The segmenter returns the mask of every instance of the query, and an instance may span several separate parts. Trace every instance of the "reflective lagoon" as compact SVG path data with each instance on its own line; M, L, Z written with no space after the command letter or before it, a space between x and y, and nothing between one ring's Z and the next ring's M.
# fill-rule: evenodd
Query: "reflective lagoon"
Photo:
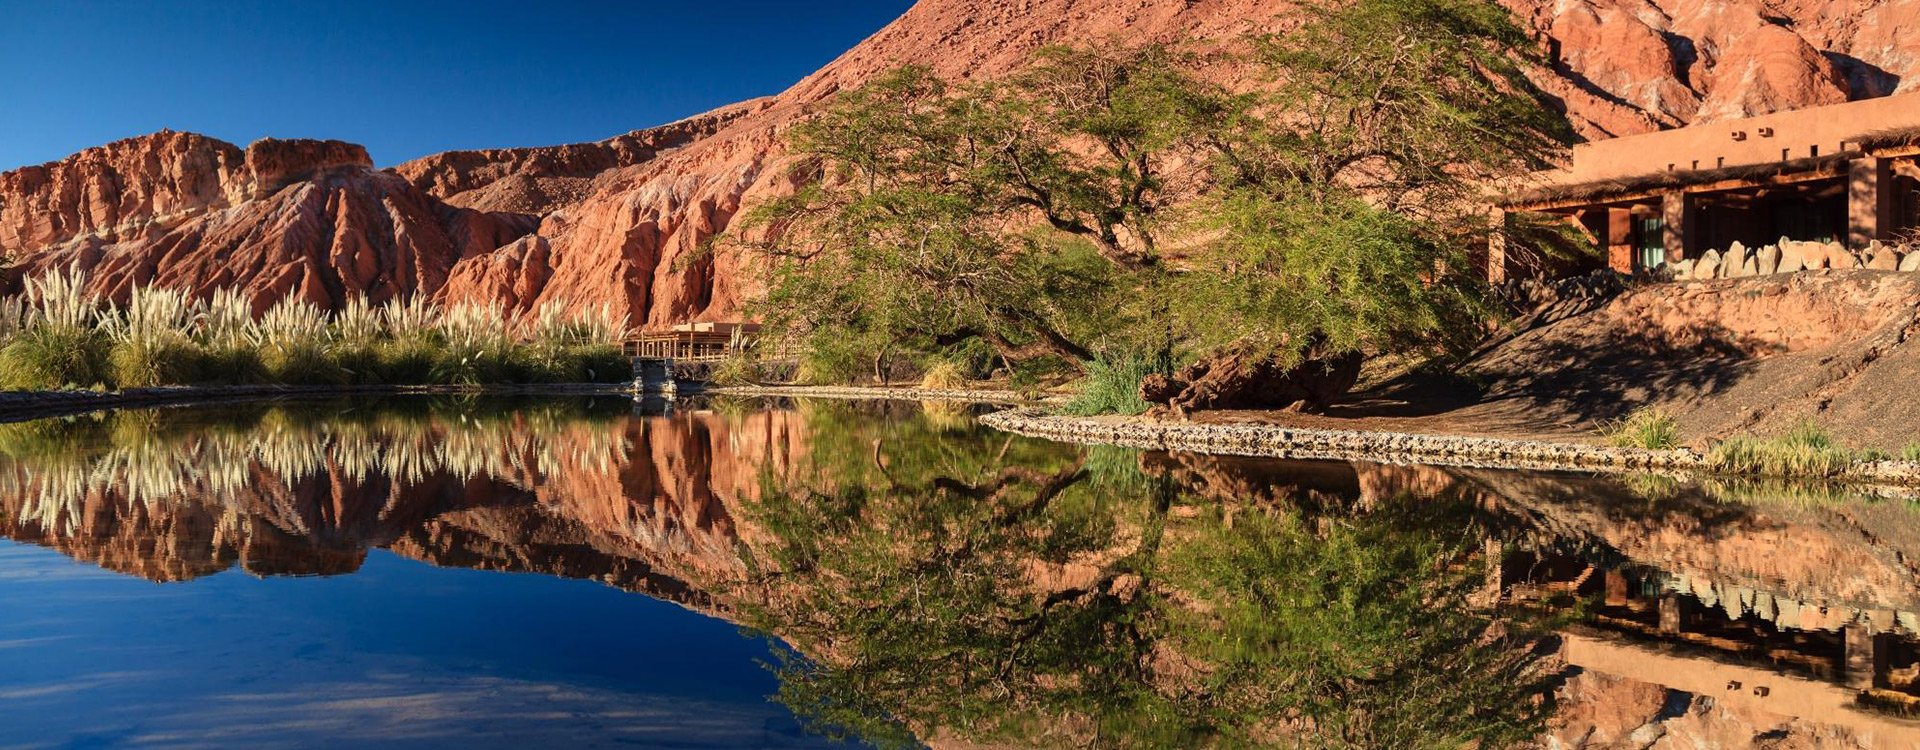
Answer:
M99 414L0 427L0 747L915 747L1920 747L1920 648L1920 526L1911 499L1858 488L1231 458L1072 446L1005 435L977 425L966 408L890 403L711 401L640 407L626 398L447 399L421 397Z

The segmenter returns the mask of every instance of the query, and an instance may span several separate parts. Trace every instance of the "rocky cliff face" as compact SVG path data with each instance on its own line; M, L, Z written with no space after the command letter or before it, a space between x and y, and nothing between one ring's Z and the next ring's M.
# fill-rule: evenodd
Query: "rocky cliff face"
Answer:
M92 269L101 290L118 291L136 283L242 286L268 297L294 293L325 304L362 290L378 297L412 293L509 305L624 303L636 325L656 327L683 320L737 318L756 281L749 259L703 250L747 206L793 187L784 170L780 133L826 98L900 64L919 63L954 78L994 77L1019 68L1044 44L1114 38L1138 41L1198 40L1203 47L1260 31L1285 31L1293 4L1279 0L923 0L900 19L786 92L670 125L588 144L445 153L374 173L354 146L268 141L246 151L192 134L162 133L89 150L57 163L0 174L0 250L21 257L30 272L64 264ZM1502 0L1537 36L1545 59L1535 78L1584 137L1599 138L1914 89L1920 50L1920 0ZM1240 73L1222 66L1213 72L1231 84Z
M87 150L61 161L0 174L0 251L14 257L27 275L68 268L88 272L92 290L117 301L136 285L161 285L208 293L218 287L236 287L251 293L260 309L287 295L332 308L355 294L378 300L442 287L451 267L462 258L486 254L532 230L534 217L453 207L395 174L374 170L364 147L336 141L263 139L244 149L195 134L163 132Z

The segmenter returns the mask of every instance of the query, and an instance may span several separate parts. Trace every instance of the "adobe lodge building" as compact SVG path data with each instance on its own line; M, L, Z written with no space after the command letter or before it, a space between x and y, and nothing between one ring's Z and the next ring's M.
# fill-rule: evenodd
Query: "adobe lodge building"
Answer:
M1534 174L1498 206L1496 221L1504 221L1506 212L1529 211L1562 216L1579 224L1609 268L1626 274L1656 270L1664 264L1682 273L1709 250L1724 254L1737 242L1750 250L1786 240L1839 244L1858 254L1875 241L1897 240L1920 223L1920 92L1916 92L1574 145L1570 168ZM1503 282L1511 270L1506 246L1498 239L1489 247L1486 269L1490 282Z

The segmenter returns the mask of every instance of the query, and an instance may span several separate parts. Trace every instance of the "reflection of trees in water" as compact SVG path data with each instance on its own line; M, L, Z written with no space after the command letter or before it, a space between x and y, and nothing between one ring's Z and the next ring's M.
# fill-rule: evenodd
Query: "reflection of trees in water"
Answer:
M1489 613L1468 606L1485 578L1477 559L1484 533L1472 502L1437 499L1344 504L1312 488L1248 504L1198 501L1164 476L1120 469L1114 456L1013 438L933 439L925 422L836 421L824 413L813 420L813 476L771 487L747 511L768 537L752 551L754 601L741 612L748 624L776 633L813 658L783 663L781 699L821 727L891 746L923 739L1098 746L1499 747L1533 738L1545 721L1546 674L1527 647L1539 631L1517 612Z

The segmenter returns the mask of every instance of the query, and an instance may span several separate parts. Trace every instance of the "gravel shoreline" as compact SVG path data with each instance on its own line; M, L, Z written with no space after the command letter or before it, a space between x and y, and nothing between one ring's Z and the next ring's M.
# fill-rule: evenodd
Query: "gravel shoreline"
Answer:
M1476 468L1580 471L1598 473L1656 473L1715 474L1704 457L1686 450L1664 451L1522 439L1286 427L1281 425L1224 425L1156 422L1139 419L1115 421L1057 415L1031 408L1017 408L981 416L981 423L1014 434L1066 442L1225 455L1301 459L1352 460ZM1824 479L1885 486L1920 487L1920 463L1890 460L1859 463L1840 476Z
M1012 409L982 416L980 422L1014 434L1070 442L1241 456L1305 459L1361 460L1486 468L1567 469L1598 471L1694 471L1704 469L1704 460L1691 452L1630 449L1535 440L1367 431L1299 428L1276 425L1171 423L1140 420L1112 421L1049 414L1037 409Z

